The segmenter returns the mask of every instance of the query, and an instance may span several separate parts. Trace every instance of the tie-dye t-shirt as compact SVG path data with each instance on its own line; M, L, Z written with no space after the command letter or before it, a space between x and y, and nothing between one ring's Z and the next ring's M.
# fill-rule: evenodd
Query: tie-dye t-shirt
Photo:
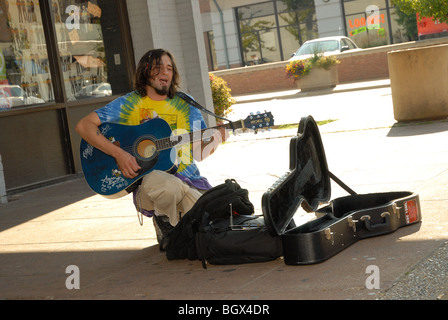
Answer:
M157 117L164 119L170 126L173 131L179 130L181 134L186 131L191 132L197 130L205 129L206 125L202 116L199 110L191 106L182 99L176 96L172 99L168 99L160 101L153 100L146 96L142 97L138 92L134 91L116 99L105 106L95 111L98 115L101 122L111 122L129 125L138 125L150 119ZM180 159L176 175L186 182L200 189L207 189L211 187L206 178L201 176L199 170L192 157L191 151L189 154L182 153L183 156L190 157L189 159Z

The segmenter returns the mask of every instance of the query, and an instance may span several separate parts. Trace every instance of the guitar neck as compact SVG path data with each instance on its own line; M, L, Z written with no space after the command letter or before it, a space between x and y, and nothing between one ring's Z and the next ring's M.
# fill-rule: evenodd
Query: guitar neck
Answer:
M208 134L204 137L203 133L212 129L223 128L231 130L248 128L257 132L258 129L268 128L273 125L273 117L271 113L266 111L263 113L256 112L258 113L254 115L252 112L245 120L240 120L233 122L228 123L214 127L191 132L186 132L183 134L175 135L161 139L157 140L156 145L159 150L167 149L172 147L186 144L211 138L211 135Z
M177 135L175 135L157 140L156 144L158 149L161 150L168 149L173 147L195 142L211 138L211 136L204 137L203 133L209 130L218 129L223 127L226 129L236 129L245 128L243 119L238 121L229 123L213 127Z
M225 127L227 129L231 130L240 129L244 129L245 127L243 119L238 121L232 122L221 125L215 127L213 128Z

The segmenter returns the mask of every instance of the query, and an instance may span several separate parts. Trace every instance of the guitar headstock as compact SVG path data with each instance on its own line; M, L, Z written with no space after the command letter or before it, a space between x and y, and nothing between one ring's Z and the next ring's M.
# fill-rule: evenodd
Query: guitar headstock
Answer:
M257 112L256 114L252 113L244 120L243 119L244 127L244 128L251 129L256 131L260 129L264 129L269 128L274 125L274 120L273 116L271 112L265 112Z

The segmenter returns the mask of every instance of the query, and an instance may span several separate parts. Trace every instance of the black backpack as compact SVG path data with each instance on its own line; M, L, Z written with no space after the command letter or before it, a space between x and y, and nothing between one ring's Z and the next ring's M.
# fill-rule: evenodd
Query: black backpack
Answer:
M281 236L272 236L265 224L263 216L249 215L240 215L214 222L205 223L196 234L196 250L204 268L206 268L207 263L218 265L232 265L246 263L264 262L274 260L283 255L283 249Z
M194 205L180 220L171 232L167 247L166 255L169 260L182 259L187 259L194 260L199 259L195 242L195 236L198 231L204 228L203 224L223 220L230 216L231 210L233 215L252 215L254 212L254 207L248 198L248 189L242 189L238 183L233 179L227 179L224 183L210 189L203 194Z

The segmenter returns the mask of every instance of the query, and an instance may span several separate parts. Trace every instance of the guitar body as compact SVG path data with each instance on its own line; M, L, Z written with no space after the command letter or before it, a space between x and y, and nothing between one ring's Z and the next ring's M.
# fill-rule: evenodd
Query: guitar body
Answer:
M121 173L114 158L93 147L84 140L81 141L80 150L81 163L85 178L89 186L97 193L105 197L116 198L126 195L132 186L145 175L154 170L169 171L175 164L175 153L171 160L171 152L173 148L161 148L158 142L160 139L170 137L172 131L168 123L164 120L160 118L155 118L138 125L132 126L113 123L104 123L98 127L100 132L113 143L117 144L123 149L127 151L135 157L141 168L138 176L132 179L124 177Z

